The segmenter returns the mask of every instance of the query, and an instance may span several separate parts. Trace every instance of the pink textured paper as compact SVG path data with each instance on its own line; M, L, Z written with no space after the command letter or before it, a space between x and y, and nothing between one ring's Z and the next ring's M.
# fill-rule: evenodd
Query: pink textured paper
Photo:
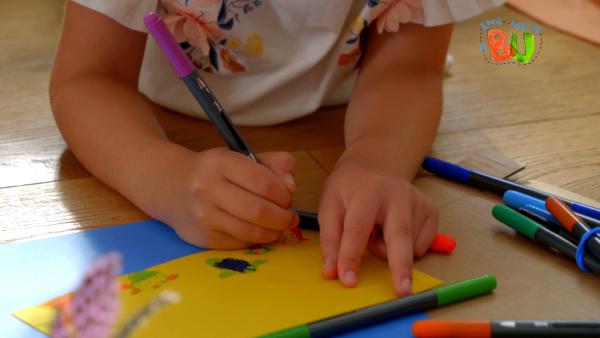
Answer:
M578 37L598 45L600 45L600 0L508 0L508 4L512 7L532 17L541 21L547 25Z

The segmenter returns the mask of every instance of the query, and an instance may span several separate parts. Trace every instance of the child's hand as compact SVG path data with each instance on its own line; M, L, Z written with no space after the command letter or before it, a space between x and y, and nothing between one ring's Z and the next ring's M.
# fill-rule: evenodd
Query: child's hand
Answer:
M319 211L321 250L324 263L323 276L329 279L338 277L346 287L355 287L358 282L358 272L362 257L367 246L374 254L383 258L387 257L392 276L394 288L397 294L406 295L411 293L413 256L422 256L427 250L438 231L438 212L435 206L406 179L389 170L395 166L381 161L372 160L378 156L365 155L347 150L328 179L323 189ZM381 227L383 237L376 235L380 232L375 227Z
M170 214L165 216L165 221L173 227L181 238L193 244L208 248L231 249L247 247L256 243L267 243L276 240L283 230L295 227L299 221L297 214L289 209L292 203L292 193L295 187L293 176L295 161L291 154L284 152L275 152L259 154L260 164L243 155L224 148L215 148L187 156L179 172L171 177L167 177L169 193L163 197L163 202L170 206L160 208L169 210Z

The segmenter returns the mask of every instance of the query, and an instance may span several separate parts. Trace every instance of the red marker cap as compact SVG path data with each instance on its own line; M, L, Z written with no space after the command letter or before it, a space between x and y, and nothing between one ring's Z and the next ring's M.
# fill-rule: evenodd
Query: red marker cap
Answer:
M456 240L452 237L450 235L438 233L435 238L429 250L441 253L451 253L456 246Z
M413 333L416 338L491 338L491 323L484 321L465 321L467 322L436 320L416 320L412 328Z
M559 200L552 196L547 198L545 205L548 211L570 232L572 232L573 227L576 223L580 222L579 218L573 213L571 209Z

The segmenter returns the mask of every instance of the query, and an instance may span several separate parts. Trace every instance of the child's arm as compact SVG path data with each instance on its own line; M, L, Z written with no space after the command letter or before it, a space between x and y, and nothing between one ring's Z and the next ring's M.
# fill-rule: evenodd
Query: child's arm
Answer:
M375 253L388 259L396 292L402 296L410 292L412 256L425 254L437 231L438 225L438 210L411 183L434 139L442 108L442 81L444 64L452 25L430 28L409 24L401 26L398 32L379 34L370 28L366 51L355 88L347 112L345 131L346 149L325 185L319 210L321 227L321 248L324 261L324 276L330 278L339 277L344 285L353 286L357 284L357 272L366 246ZM382 226L383 238L368 239L375 224Z
M282 230L295 226L298 221L297 215L288 209L292 200L294 159L287 153L263 154L262 161L271 164L271 170L254 162L243 155L221 148L195 152L170 142L166 137L144 98L137 90L138 77L147 35L126 28L109 18L72 2L68 2L63 31L52 73L50 95L54 115L62 134L76 156L92 174L121 193L151 216L170 224L181 237L194 244L216 248L237 248L256 243L270 242L277 238Z

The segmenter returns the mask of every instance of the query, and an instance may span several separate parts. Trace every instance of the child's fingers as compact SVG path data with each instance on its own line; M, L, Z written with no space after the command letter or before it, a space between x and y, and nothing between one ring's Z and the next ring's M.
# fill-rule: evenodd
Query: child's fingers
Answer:
M374 202L371 196L365 194L354 196L349 203L344 218L344 223L339 253L338 264L338 275L343 284L348 287L355 287L358 283L358 270L372 230L375 223L378 209L378 203Z
M254 244L247 241L240 240L229 235L218 231L210 231L207 239L209 243L216 243L208 247L217 247L223 250L230 250L243 249L251 246Z
M276 174L283 179L286 186L290 192L296 191L295 190L296 185L292 175L294 174L296 165L296 161L294 157L288 152L265 152L257 155L262 164L266 165L269 168Z
M218 248L224 250L231 250L247 248L253 244L251 243L237 239L219 231L209 230L205 232L199 231L194 227L188 227L183 227L176 229L177 235L187 242L200 247L209 248Z
M423 226L421 228L414 245L414 254L416 257L420 257L424 255L429 249L435 237L438 232L439 226L439 214L438 209L434 206L427 202L425 213L425 219L421 222L423 222Z
M233 216L213 206L211 213L211 218L215 229L242 241L261 244L273 242L279 238L282 232L255 225Z
M370 251L375 255L381 259L387 260L387 251L386 244L382 236L377 236L376 238L370 239L367 246L369 250Z
M292 195L283 178L279 177L267 167L257 163L246 157L241 154L231 152L227 155L231 159L228 165L222 166L223 173L226 179L230 182L254 194L262 197L286 209L292 206Z
M217 247L223 250L230 250L243 249L248 247L253 244L246 241L237 239L227 234L216 231L211 231L208 236L208 243L216 243L210 247Z
M297 213L292 210L283 208L268 200L245 190L235 185L226 182L219 185L212 193L212 202L217 206L226 212L236 217L245 221L256 225L274 230L281 231L293 228L298 225L299 219Z
M408 201L404 198L398 200L395 204L390 206L385 217L384 226L384 236L387 248L387 257L392 276L394 288L397 294L401 296L410 294L412 289L413 242L411 209Z
M341 202L337 196L331 193L325 193L322 197L319 207L318 219L320 227L320 248L323 261L323 277L327 279L333 279L337 277L337 263L340 239L341 237L343 222L344 208Z
M271 152L264 152L257 155L261 163L268 167L273 171L278 174L289 173L294 173L296 164L296 160L291 153L282 151L273 151Z

